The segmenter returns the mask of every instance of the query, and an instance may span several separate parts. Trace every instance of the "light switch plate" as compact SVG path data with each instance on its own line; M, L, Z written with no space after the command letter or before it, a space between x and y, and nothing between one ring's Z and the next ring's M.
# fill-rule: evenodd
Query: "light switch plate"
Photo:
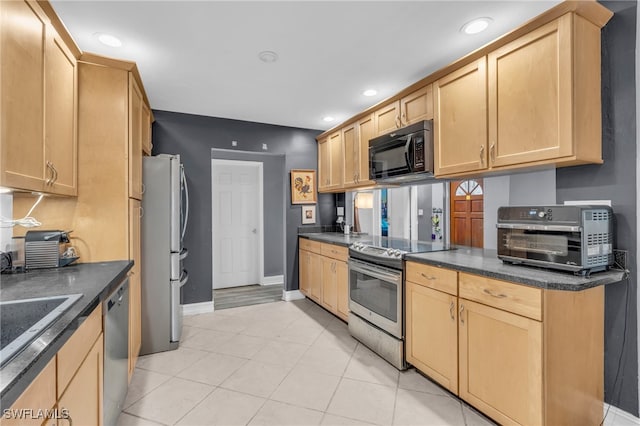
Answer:
M344 216L344 207L337 207L337 216Z

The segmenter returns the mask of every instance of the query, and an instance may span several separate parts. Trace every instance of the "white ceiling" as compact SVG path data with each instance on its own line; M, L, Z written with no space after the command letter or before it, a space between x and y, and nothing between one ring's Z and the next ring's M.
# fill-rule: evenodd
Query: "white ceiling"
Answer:
M327 129L346 119L507 32L555 5L560 1L282 1L75 1L53 0L52 5L82 50L137 62L152 109L156 109L314 129ZM494 23L485 32L472 36L461 33L460 29L465 22L478 17L491 17ZM112 48L100 44L94 36L98 32L114 34L124 42L121 48ZM277 51L279 61L269 64L261 62L257 54L265 50ZM362 90L376 88L379 94L369 98L362 96ZM321 120L326 114L337 118L332 124Z

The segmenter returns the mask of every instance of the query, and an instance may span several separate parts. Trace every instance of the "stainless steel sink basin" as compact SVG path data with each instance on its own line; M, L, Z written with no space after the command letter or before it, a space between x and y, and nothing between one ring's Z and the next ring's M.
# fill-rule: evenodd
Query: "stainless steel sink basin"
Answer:
M0 302L0 368L10 360L49 327L52 323L81 298L82 294L65 295Z

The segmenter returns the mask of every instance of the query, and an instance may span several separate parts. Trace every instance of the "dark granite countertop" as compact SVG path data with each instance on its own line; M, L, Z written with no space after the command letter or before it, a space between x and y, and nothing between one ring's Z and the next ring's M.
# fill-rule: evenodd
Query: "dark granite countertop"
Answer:
M112 261L107 262L79 264L60 268L35 270L24 273L3 275L0 280L0 301L10 301L30 298L76 294L84 295L73 306L54 322L36 339L4 366L0 370L0 409L9 408L47 364L86 318L116 287L124 278L133 265L132 261Z
M405 260L437 266L488 277L546 289L573 291L579 291L598 286L619 282L624 278L624 272L619 270L611 270L604 272L593 273L590 277L575 276L570 272L555 271L531 266L506 264L499 259L495 250L487 250L464 247L459 247L455 250L425 253L405 254Z
M366 234L357 235L353 234L345 235L347 234L336 232L318 232L316 233L299 233L298 236L304 238L310 239L316 241L328 243L347 247L356 242L365 242L370 236Z

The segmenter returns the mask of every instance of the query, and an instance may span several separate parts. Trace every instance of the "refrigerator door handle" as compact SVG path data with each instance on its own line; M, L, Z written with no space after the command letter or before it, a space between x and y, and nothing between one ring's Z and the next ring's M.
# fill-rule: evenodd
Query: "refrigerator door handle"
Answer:
M188 220L189 212L189 194L185 171L183 167L181 167L181 178L184 189L185 197L185 210L183 226L181 234L181 240L183 240L185 234Z
M183 269L180 280L180 287L182 287L188 282L189 276L188 271L185 269Z

